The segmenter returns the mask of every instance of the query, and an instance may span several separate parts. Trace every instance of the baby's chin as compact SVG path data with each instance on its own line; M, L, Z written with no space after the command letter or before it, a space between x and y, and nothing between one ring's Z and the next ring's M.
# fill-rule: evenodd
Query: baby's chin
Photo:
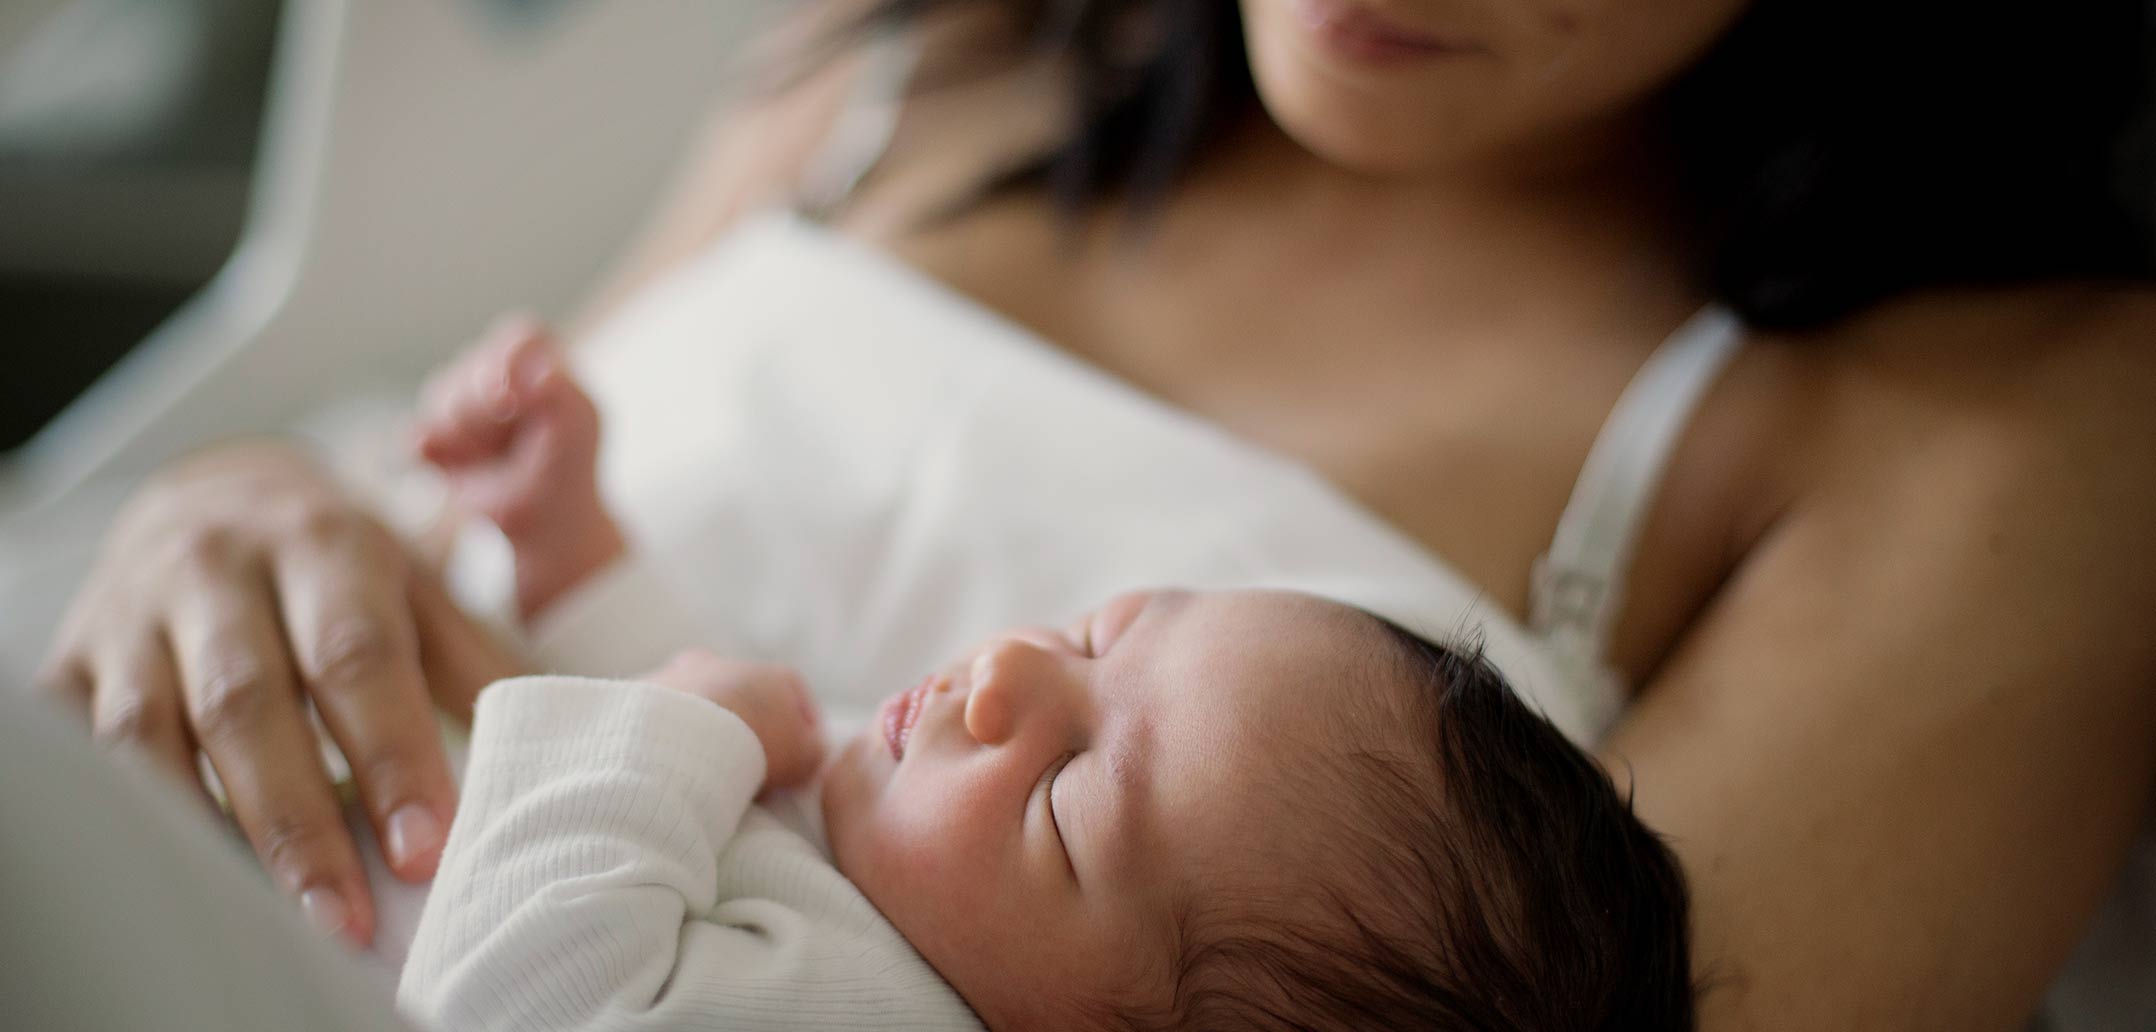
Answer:
M827 840L831 845L835 863L843 873L848 873L848 860L854 853L853 847L870 822L866 820L876 794L873 766L876 749L885 747L873 723L844 742L821 773L821 807Z

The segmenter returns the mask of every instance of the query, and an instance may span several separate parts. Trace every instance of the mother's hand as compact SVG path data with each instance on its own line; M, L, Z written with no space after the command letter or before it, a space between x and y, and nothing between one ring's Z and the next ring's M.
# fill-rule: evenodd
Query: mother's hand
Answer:
M432 877L456 796L428 692L430 679L445 708L466 713L479 687L511 666L447 601L431 574L417 568L391 533L296 452L274 444L223 447L179 463L138 492L118 515L95 568L67 615L43 680L50 690L87 711L99 741L136 746L188 783L197 782L196 751L206 753L242 830L273 877L318 925L370 943L375 919L365 876L302 701L309 698L353 770L360 796L393 870L407 881Z

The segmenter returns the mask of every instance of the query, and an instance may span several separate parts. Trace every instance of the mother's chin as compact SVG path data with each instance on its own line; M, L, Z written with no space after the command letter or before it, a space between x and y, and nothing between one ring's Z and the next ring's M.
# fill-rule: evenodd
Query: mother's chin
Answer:
M1543 176L1602 164L1641 129L1641 116L1659 102L1665 86L1702 57L1748 7L1744 0L1667 0L1654 4L1599 4L1585 10L1487 0L1240 0L1243 41L1256 94L1274 123L1302 148L1335 167L1380 178Z
M1383 56L1343 46L1299 14L1295 0L1245 0L1244 42L1257 95L1275 125L1299 146L1332 165L1381 177L1417 176L1444 171L1503 145L1504 138L1515 131L1517 98L1509 95L1498 56L1466 36L1460 46Z

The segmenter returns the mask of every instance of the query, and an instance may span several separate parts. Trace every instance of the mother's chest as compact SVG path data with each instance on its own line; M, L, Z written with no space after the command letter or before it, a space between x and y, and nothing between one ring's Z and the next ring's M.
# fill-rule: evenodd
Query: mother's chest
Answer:
M1145 394L975 306L863 254L786 234L748 239L617 324L585 369L606 418L604 484L641 546L657 549L736 647L797 663L844 695L856 684L878 698L972 639L1014 622L1060 620L1114 593L1145 585L1298 587L1360 605L1439 637L1503 619L1484 592L1307 465Z
M1549 543L1590 447L1628 381L1659 342L1658 332L1567 314L1559 298L1541 312L1509 313L1440 302L1356 277L1186 270L1178 276L1151 276L1079 262L1053 278L1037 274L1053 261L982 263L965 260L965 252L929 247L909 256L954 287L1013 318L1092 368L1248 443L1307 466L1379 519L1478 584L1490 600L1516 615L1527 610L1530 568ZM1629 584L1614 655L1621 669L1636 676L1647 673L1730 570L1760 485L1780 459L1774 434L1763 432L1773 387L1752 383L1735 390L1715 390L1677 446L1653 505Z
M1124 276L1113 285L1032 298L1033 286L967 282L968 276L953 269L958 284L1100 373L1249 444L1309 467L1381 519L1467 574L1513 613L1526 608L1527 570L1549 541L1581 464L1608 410L1645 353L1638 342L1508 338L1502 325L1450 326L1415 306L1384 308L1311 290L1257 290L1225 283L1150 283Z

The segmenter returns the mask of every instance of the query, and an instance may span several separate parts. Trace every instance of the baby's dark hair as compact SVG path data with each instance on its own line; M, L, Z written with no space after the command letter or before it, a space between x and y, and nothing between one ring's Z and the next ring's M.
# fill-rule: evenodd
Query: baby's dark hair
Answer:
M1651 1032L1694 1028L1694 992L1689 953L1688 894L1677 862L1596 761L1525 704L1481 653L1437 646L1387 621L1381 625L1379 676L1405 690L1373 693L1381 700L1358 720L1371 746L1324 759L1314 777L1352 786L1355 804L1335 805L1318 884L1239 894L1183 915L1180 960L1159 1003L1140 1008L1120 1001L1100 1024L1128 1032L1162 1029L1211 1030L1425 1029L1488 1032Z

